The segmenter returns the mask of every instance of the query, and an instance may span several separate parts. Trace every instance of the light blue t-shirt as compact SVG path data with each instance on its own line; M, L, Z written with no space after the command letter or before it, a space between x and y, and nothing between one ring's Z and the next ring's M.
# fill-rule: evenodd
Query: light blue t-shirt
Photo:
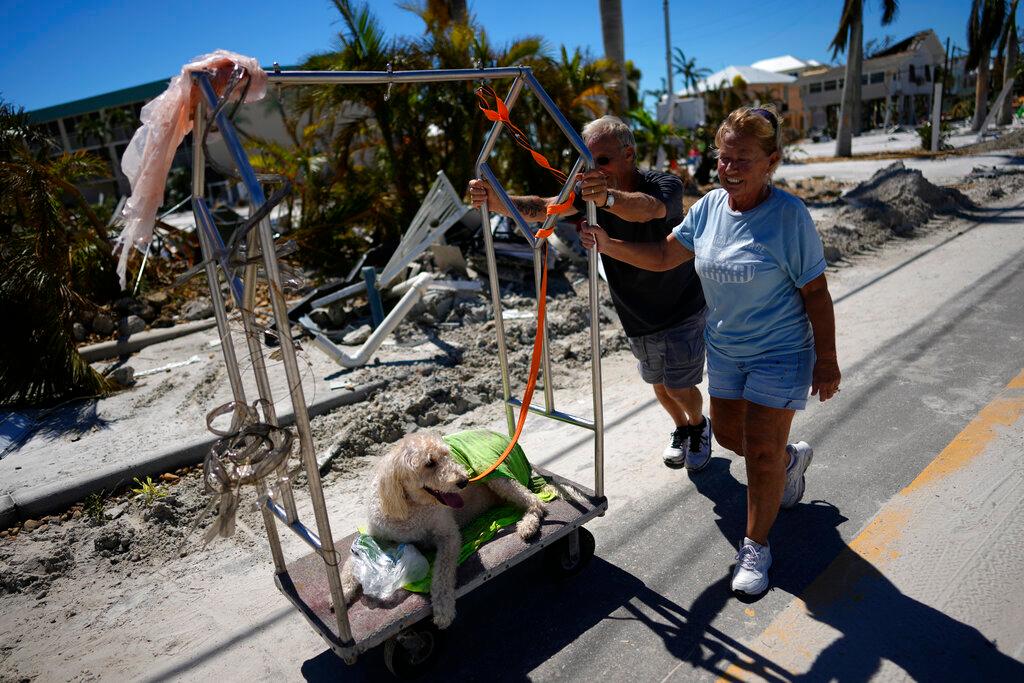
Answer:
M774 187L769 198L751 210L740 212L729 209L727 192L718 188L699 200L673 232L681 244L695 253L695 266L708 305L706 342L717 351L737 361L784 354L813 348L813 334L799 289L823 273L826 267L822 243L807 209L799 199Z

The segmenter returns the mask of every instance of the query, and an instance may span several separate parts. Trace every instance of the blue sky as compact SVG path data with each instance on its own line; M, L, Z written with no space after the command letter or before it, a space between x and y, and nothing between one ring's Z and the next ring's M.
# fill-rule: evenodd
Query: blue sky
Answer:
M78 1L0 0L0 97L31 110L172 76L192 57L220 47L256 57L263 63L295 64L308 55L332 47L340 27L336 11L328 0L293 0L289 2L252 0L230 3L139 0ZM711 70L785 54L831 62L828 46L837 22L842 0L774 0L718 2L670 1L671 42ZM587 47L598 57L602 52L598 0L468 0L471 10L496 44L533 34L542 37L554 52L559 45ZM890 35L897 41L921 29L933 28L944 43L947 36L963 48L969 2L965 0L902 0L896 21L888 27L879 26L878 0L866 0L865 41ZM626 53L643 71L642 89L656 89L665 73L662 0L623 0ZM390 0L373 0L372 7L391 35L417 35L423 28L419 19Z

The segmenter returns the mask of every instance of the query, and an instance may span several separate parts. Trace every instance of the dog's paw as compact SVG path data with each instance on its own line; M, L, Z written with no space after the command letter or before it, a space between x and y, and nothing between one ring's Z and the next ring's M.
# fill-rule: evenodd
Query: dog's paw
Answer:
M435 607L433 615L433 623L440 629L446 629L453 621L455 617L455 608L450 609Z
M539 511L529 510L517 524L516 529L520 538L524 540L528 540L537 534L540 528L541 514Z

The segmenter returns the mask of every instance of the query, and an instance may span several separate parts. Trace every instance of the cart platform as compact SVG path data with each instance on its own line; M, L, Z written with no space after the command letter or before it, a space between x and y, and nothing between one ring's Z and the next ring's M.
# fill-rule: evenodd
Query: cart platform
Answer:
M432 611L429 595L408 592L402 589L383 606L369 601L363 596L348 608L348 615L354 642L346 643L339 639L328 583L320 554L312 552L287 565L287 571L276 576L277 586L305 617L337 654L346 661L378 645L407 627L430 615ZM545 477L559 492L559 497L547 503L548 512L536 537L525 543L516 533L514 525L505 528L457 568L456 596L460 597L541 550L567 538L587 521L605 512L608 500L577 484L535 466L535 471ZM347 551L355 537L354 533L336 540L339 556L347 558Z

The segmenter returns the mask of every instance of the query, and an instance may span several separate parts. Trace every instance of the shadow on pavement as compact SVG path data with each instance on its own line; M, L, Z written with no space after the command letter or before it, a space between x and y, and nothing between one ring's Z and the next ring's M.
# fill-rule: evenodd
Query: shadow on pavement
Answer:
M914 680L1024 680L1024 664L998 651L978 630L904 594L875 567L845 544L837 529L846 520L835 506L819 500L781 511L772 533L773 564L771 575L773 588L801 597L810 616L841 634L814 658L807 673L780 675L756 660L751 664L729 652L727 644L693 665L712 670L721 663L732 664L770 680L867 680L879 671L884 659L894 663ZM692 478L699 492L713 501L718 525L724 536L735 546L743 537L746 519L745 486L731 476L727 460L715 457L707 476ZM693 602L692 614L717 613L727 600L725 581L710 586Z
M638 622L678 661L728 679L731 665L770 681L809 680L865 680L878 672L883 660L890 660L916 680L1024 680L1024 665L1001 653L975 629L901 593L883 574L849 548L836 529L846 520L835 506L816 500L781 513L773 533L773 588L803 598L812 617L842 634L812 660L806 673L792 672L715 628L712 623L732 599L728 573L709 584L687 608L648 587L642 579L598 557L576 578L558 582L550 580L535 557L459 600L459 617L446 634L437 666L422 680L528 680L532 672L593 629L612 621ZM730 475L728 459L715 457L708 469L692 480L700 493L711 501L720 532L735 546L745 533L746 487ZM357 665L348 668L327 649L301 667L306 681L387 679L379 651L364 654ZM574 673L569 667L588 660L586 654L566 658L559 678L583 680L601 673L585 668ZM608 648L617 647L617 640L607 639Z
M729 597L727 580L720 580L711 588L723 600L696 604L689 610L648 587L641 579L596 556L584 571L573 579L554 581L545 576L538 562L528 561L459 600L457 621L444 634L444 647L434 669L421 680L496 681L528 681L530 673L604 621L635 621L647 627L653 636L661 637L667 650L682 661L701 651L700 645L735 656L736 651L755 662L764 671L779 671L775 665L709 625ZM301 674L308 681L348 680L382 680L388 676L378 650L363 655L354 667L348 667L329 650L304 663ZM557 676L569 680L586 680L596 672L566 670Z

